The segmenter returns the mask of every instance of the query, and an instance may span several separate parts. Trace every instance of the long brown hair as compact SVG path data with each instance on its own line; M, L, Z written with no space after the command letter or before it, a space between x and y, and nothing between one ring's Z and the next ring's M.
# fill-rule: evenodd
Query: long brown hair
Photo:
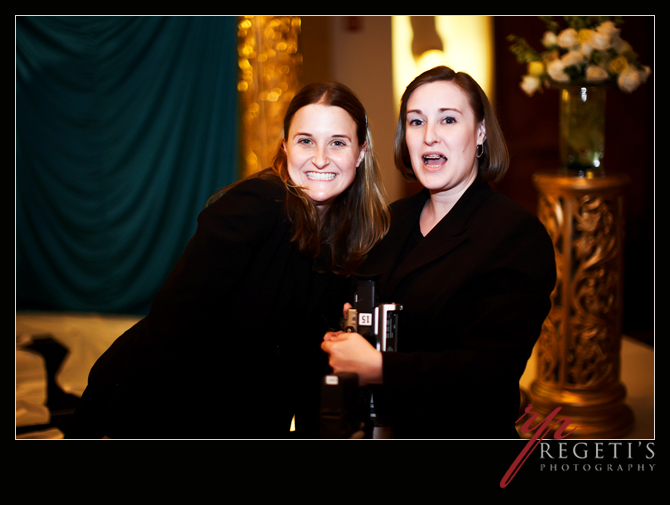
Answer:
M284 118L283 137L279 144L270 169L251 177L267 177L276 174L286 186L285 210L293 228L292 242L296 244L300 252L315 260L322 259L316 263L317 269L347 276L353 273L363 261L370 250L388 231L390 223L386 197L381 179L381 173L375 156L365 110L361 102L347 86L337 82L320 82L307 85L298 92L290 103ZM356 123L358 148L367 143L364 159L358 167L353 183L334 200L321 222L315 207L304 191L291 180L288 171L287 156L283 146L295 113L304 106L316 103L343 108ZM229 187L215 194L213 198L225 191Z
M439 81L450 81L460 87L467 95L477 123L485 121L486 129L486 139L483 144L483 152L480 158L478 167L479 175L483 180L495 182L501 179L506 172L509 165L509 158L508 149L501 129L492 106L486 95L479 85L469 74L462 72L456 72L447 66L437 66L417 76L406 88L401 99L401 107L396 130L395 143L395 166L407 180L416 181L416 177L412 168L405 137L407 113L407 103L414 90L424 84Z

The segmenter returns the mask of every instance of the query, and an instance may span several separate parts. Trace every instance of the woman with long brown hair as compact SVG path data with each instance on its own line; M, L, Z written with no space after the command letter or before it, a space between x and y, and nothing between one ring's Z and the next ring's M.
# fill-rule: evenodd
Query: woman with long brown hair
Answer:
M149 315L119 338L92 368L69 438L288 438L291 419L295 416L295 436L306 438L318 437L320 379L330 371L319 345L326 328L336 326L348 292L348 277L362 262L371 248L387 232L389 220L364 108L352 91L340 83L317 83L304 87L291 101L284 120L284 131L272 167L218 192L198 218L198 229L153 304Z

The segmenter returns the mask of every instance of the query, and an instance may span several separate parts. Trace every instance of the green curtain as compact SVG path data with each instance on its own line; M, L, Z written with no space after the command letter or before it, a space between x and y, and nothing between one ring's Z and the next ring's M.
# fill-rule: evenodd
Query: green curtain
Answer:
M16 27L16 309L40 309L144 314L195 230L197 217L208 197L218 189L237 180L238 110L237 87L237 17L17 17Z

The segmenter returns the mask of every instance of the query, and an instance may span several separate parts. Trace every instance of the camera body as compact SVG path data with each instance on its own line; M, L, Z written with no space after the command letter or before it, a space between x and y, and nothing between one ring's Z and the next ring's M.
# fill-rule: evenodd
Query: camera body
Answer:
M373 425L378 425L369 388L358 388L358 375L353 373L341 373L326 375L322 381L321 396L321 438L371 438ZM398 340L398 319L402 306L395 303L379 303L374 279L357 277L353 298L352 307L341 321L342 331L358 333L368 340L378 351L396 351Z
M362 335L379 351L396 351L398 343L398 325L399 313L402 309L402 305L395 303L378 303L378 295L374 279L368 278L357 278L356 288L354 293L353 308L349 310L343 324L344 331L356 332Z

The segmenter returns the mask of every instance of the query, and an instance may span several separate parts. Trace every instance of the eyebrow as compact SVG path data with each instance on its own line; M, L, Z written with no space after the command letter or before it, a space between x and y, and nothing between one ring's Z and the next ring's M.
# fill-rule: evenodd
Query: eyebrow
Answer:
M462 115L463 114L459 109L452 107L447 107L445 108L440 108L439 111L440 113L448 111L453 111L458 113ZM423 114L423 112L419 109L412 109L407 111L408 115L410 113L416 113Z
M296 132L293 137L294 138L300 136L306 136L311 137L315 136L311 133L307 132ZM330 137L332 138L343 138L351 141L351 139L348 135L344 134L335 134Z

